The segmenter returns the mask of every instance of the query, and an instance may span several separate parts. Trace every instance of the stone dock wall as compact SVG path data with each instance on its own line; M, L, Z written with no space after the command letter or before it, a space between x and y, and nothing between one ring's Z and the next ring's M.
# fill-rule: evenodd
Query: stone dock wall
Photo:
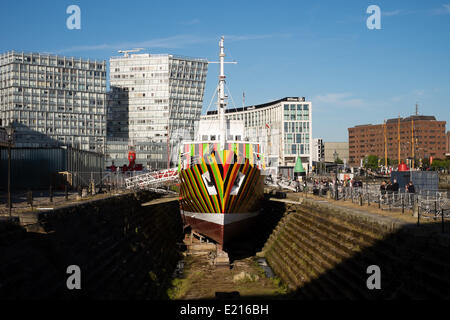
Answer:
M359 210L340 207L316 200L304 199L301 204L284 203L285 213L266 242L261 252L275 272L290 288L289 298L298 299L393 299L397 298L416 299L450 299L450 243L449 239L450 225L446 225L447 233L443 234L432 224L416 226L397 220L372 214ZM376 265L380 268L381 289L368 290L367 279L373 274L366 271L370 265ZM271 201L273 206L279 207L282 202Z
M148 192L127 194L45 212L21 215L22 226L8 223L0 223L0 299L26 298L31 299L51 298L66 299L165 299L167 289L170 285L171 277L180 257L179 243L182 238L182 225L179 213L178 201L157 199L155 204L140 206L158 196ZM68 290L66 283L69 276L66 268L71 265L78 265L81 271L81 290Z

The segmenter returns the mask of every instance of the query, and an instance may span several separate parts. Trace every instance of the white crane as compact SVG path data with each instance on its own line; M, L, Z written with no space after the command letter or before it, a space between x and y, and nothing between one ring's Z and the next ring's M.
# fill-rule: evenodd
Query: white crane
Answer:
M144 50L144 48L134 48L136 49L126 50L119 50L118 53L123 53L124 55L124 57L128 57L130 52L138 52Z

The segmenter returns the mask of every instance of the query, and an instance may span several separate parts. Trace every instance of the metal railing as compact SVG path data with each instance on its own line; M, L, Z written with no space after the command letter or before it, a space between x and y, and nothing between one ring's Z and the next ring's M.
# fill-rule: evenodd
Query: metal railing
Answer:
M155 191L159 190L160 188L169 184L172 184L178 181L178 172L177 168L173 168L164 170L142 174L131 177L125 179L126 189L147 189Z
M450 192L446 190L424 190L414 193L410 193L403 191L391 192L393 191L381 191L378 185L368 184L364 187L336 186L330 183L323 183L317 184L309 183L298 186L296 190L302 193L307 197L308 193L324 198L333 199L336 201L350 201L361 206L371 206L383 210L401 210L403 215L406 210L410 210L411 214L417 217L417 225L420 225L420 219L426 219L441 220L442 228L443 233L446 219L450 219ZM281 184L278 185L291 190L290 186L284 186Z
M340 201L349 201L363 205L376 205L382 209L403 209L401 210L409 209L413 210L415 205L420 205L424 208L429 208L425 210L429 213L431 204L436 204L436 208L432 208L434 213L442 209L447 210L450 206L448 191L444 190L423 190L419 192L411 193L400 191L395 192L389 191L382 192L377 185L366 184L364 187L336 186L334 184L328 183L315 185L308 182L306 189L302 184L300 187L300 192L306 192L317 196L329 198Z

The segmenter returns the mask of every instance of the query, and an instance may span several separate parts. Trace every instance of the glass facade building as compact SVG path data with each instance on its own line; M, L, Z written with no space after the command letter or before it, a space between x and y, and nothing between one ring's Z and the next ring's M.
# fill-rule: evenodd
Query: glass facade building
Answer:
M0 126L5 126L11 123L15 125L15 146L20 147L45 147L65 145L84 150L104 153L106 138L106 61L95 61L76 58L37 53L28 53L11 51L0 55Z
M129 149L133 148L136 152L136 162L149 169L162 169L176 165L177 148L176 144L182 139L194 139L194 130L200 117L202 107L208 63L205 59L183 57L167 54L126 54L120 57L114 57L110 59L110 87L107 115L108 127L107 164L121 165L128 164L127 155Z
M311 165L312 135L312 105L310 101L305 101L305 97L288 97L279 100L263 104L231 109L226 110L226 118L232 120L243 120L245 127L245 134L249 141L253 141L261 143L269 160L269 166L284 167L294 167L297 157L302 158L302 163ZM217 118L217 111L212 111L203 116L204 119L213 119Z

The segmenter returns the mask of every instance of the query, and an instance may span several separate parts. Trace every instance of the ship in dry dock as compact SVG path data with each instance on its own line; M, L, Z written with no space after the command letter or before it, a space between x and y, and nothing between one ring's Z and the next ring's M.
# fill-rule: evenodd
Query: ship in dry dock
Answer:
M180 148L178 168L180 181L180 210L185 225L189 226L195 231L217 242L220 247L224 248L233 239L245 233L252 232L252 228L261 208L264 191L264 153L260 144L246 141L244 134L244 122L237 120L225 120L225 111L227 104L227 97L225 93L225 80L224 67L225 63L224 42L224 36L219 41L220 52L219 61L220 70L217 91L217 102L218 120L201 120L197 132L195 141L183 141Z

